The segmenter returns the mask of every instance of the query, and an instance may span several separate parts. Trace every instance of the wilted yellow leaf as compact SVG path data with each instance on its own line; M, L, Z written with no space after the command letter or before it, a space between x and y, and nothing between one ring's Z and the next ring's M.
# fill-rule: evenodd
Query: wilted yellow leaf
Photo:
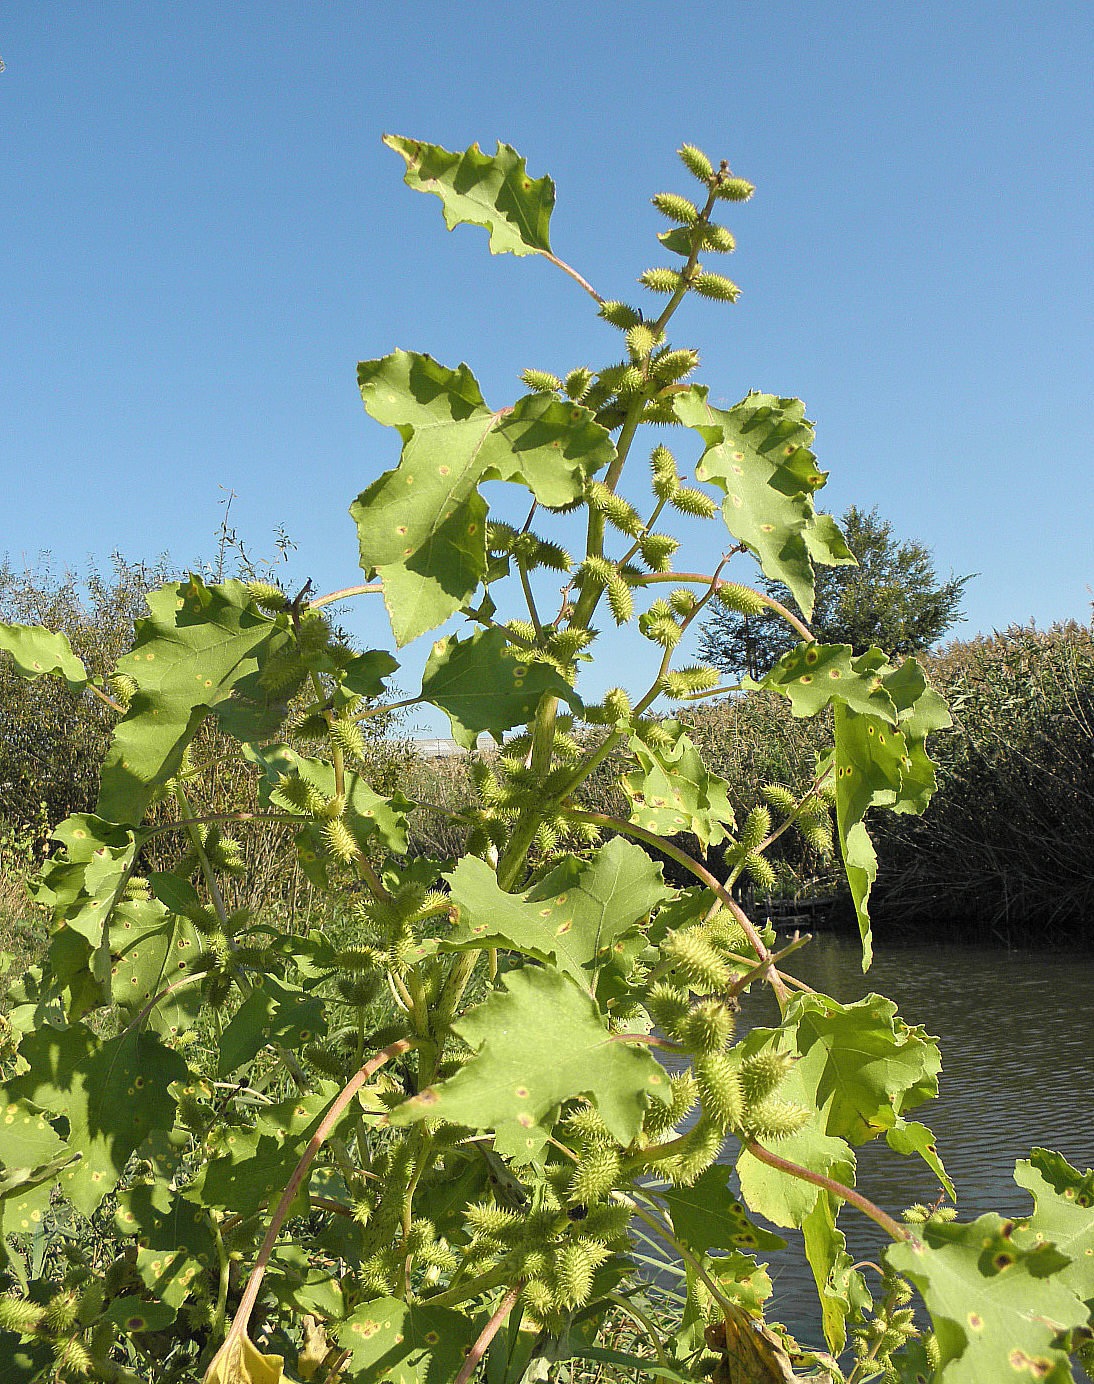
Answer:
M244 1333L236 1334L233 1330L212 1361L204 1377L203 1384L293 1384L292 1380L283 1372L283 1357L279 1355L268 1355L261 1353Z

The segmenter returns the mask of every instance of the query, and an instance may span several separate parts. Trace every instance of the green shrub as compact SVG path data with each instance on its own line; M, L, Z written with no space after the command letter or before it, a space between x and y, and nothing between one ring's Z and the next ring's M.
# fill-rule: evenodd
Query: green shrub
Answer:
M90 810L97 795L100 769L116 717L99 699L71 691L64 681L45 677L30 683L20 678L8 660L0 660L0 814L18 836L30 835L39 857L54 826L72 813ZM167 581L174 571L166 556L151 564L131 563L116 552L106 573L92 563L84 576L68 570L63 577L54 574L48 554L43 554L36 569L17 570L6 557L0 564L0 620L13 624L41 625L63 632L96 681L108 677L119 657L131 646L134 620L143 613L146 593Z

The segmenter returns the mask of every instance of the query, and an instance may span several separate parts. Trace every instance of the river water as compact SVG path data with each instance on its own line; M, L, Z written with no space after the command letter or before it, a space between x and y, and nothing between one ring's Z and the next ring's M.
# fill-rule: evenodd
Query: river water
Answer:
M862 975L858 939L823 934L786 961L788 970L811 986L847 1004L873 991L895 1000L900 1016L939 1038L942 1060L938 1099L908 1113L934 1130L940 1155L956 1187L959 1220L968 1221L987 1211L1018 1215L1032 1210L1031 1198L1013 1182L1014 1163L1037 1146L1055 1149L1081 1170L1094 1166L1094 957L936 944L878 950L870 973ZM895 1217L912 1202L932 1203L940 1192L937 1179L919 1159L895 1155L882 1141L857 1148L859 1188ZM805 1260L788 1251L767 1257L775 1291L767 1312L812 1345L822 1343L815 1289ZM839 1218L854 1259L875 1258L884 1238L874 1224L847 1206ZM778 1022L772 998L758 991L744 998L737 1034Z

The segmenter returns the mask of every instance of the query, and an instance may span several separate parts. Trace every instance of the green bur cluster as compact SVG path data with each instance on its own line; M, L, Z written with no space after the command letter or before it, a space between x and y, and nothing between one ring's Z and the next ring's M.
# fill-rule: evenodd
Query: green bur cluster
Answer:
M589 295L616 344L606 364L527 369L515 404L490 408L470 370L405 350L359 365L365 410L399 435L399 458L350 505L365 582L327 595L194 577L153 591L130 650L104 682L92 682L61 634L0 625L0 648L24 678L58 677L117 716L96 810L62 822L35 894L52 919L44 961L10 987L0 1098L0 1221L4 1236L0 1353L21 1384L62 1380L465 1384L477 1368L493 1384L517 1384L587 1360L668 1380L1068 1379L1068 1356L1090 1349L1094 1179L1041 1149L1015 1171L1037 1206L1025 1221L956 1222L936 1207L898 1223L856 1187L856 1147L882 1138L895 1155L917 1157L955 1195L929 1130L910 1114L937 1093L938 1044L876 994L850 1006L810 991L792 976L794 951L749 919L734 891L741 880L772 887L772 845L792 830L822 859L840 852L870 965L869 897L877 865L865 822L871 808L921 812L935 787L925 741L950 718L916 661L816 643L808 628L816 567L855 562L836 524L815 505L824 482L801 401L757 392L725 410L692 378L700 353L668 332L689 297L732 305L740 289L703 261L734 250L734 234L713 213L752 196L752 185L687 144L678 152L699 191L655 195L665 258L639 275L656 308L604 298L550 248L554 187L504 144L492 156L388 136L412 188L441 198L446 224L485 227L492 252L546 257ZM669 710L718 693L785 696L795 717L830 714L834 738L804 794L770 782L736 803ZM452 808L368 782L368 722L416 703L441 709L465 751L488 731L501 749L470 757L468 799ZM713 667L679 661L690 627L712 605L785 619L799 641L760 682L727 688ZM826 1340L802 1347L764 1315L772 1279L757 1257L786 1247L751 1217L802 1230ZM240 901L246 832L290 841L317 903L302 924ZM397 649L428 631L435 639L417 695L395 698L393 654L350 647L327 611L355 598L384 603ZM586 702L580 684L604 618L636 630L650 657L637 684ZM203 799L210 743L255 777L258 810L213 812ZM458 860L409 857L409 822L417 811L446 812L466 845ZM875 1266L852 1263L838 1221L850 1204L894 1241ZM683 519L722 533L719 561L681 560ZM772 1026L735 1035L738 997L761 988L771 997ZM635 1267L650 1246L674 1286L656 1293ZM785 605L747 581L748 561L790 592ZM910 1312L917 1292L933 1323L922 1337ZM669 886L651 849L690 882ZM509 497L491 513L486 482Z

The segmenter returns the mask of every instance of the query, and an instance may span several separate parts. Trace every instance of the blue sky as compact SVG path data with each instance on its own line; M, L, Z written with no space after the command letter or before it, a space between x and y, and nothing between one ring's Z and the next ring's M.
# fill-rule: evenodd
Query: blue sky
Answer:
M401 160L379 142L384 130L456 147L505 139L559 187L551 244L607 297L648 298L633 279L659 256L651 193L689 187L674 151L686 139L758 184L755 198L729 215L739 249L725 267L744 290L735 308L690 301L674 320L674 341L699 346L713 400L730 404L752 387L803 398L816 427L826 509L877 505L899 532L930 545L940 574L979 572L966 591L964 635L1017 621L1088 618L1094 582L1089 494L1094 473L1086 427L1094 405L1094 196L1089 170L1094 117L1094 11L1088 3L682 3L666 6L331 3L40 3L8 8L0 32L0 313L0 550L20 564L49 549L56 567L169 552L179 564L212 554L225 489L236 492L231 521L256 553L270 553L278 524L296 541L290 575L326 591L359 580L349 501L397 457L397 436L366 417L355 387L355 362L403 347L470 364L493 407L518 396L520 369L608 363L618 344L582 291L542 260L489 256L482 231L444 232L439 202L403 187ZM345 612L345 625L369 645L387 638L376 601ZM401 685L414 692L429 638L407 651ZM628 672L632 645L608 642L610 682Z

